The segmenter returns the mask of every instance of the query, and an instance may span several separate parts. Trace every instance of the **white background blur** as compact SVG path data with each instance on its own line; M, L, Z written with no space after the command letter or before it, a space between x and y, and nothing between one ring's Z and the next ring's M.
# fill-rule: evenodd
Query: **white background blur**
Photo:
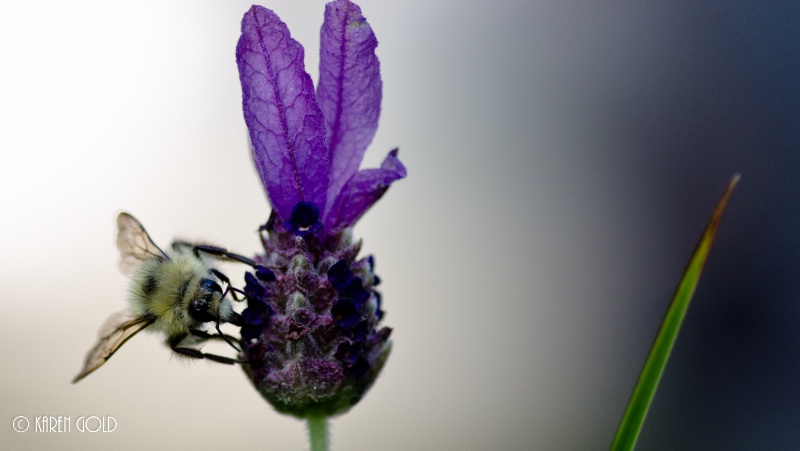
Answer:
M355 227L381 275L386 324L394 328L394 351L382 375L360 405L332 423L333 450L438 450L607 449L673 289L723 187L736 171L743 173L639 444L641 449L785 449L800 441L798 262L800 124L798 7L687 2L656 6L648 2L402 1L363 0L360 5L378 37L385 92L380 127L363 166L374 167L396 145L409 173ZM245 449L298 450L308 448L303 422L274 413L237 368L210 363L177 361L155 335L135 336L106 366L77 385L70 384L105 317L125 306L126 279L116 270L115 215L124 209L139 218L161 245L176 237L210 240L247 255L259 251L255 230L270 214L265 194L251 162L234 53L241 19L249 1L71 1L5 2L0 9L0 366L0 448L5 449ZM265 5L275 10L306 49L306 68L316 81L323 1L275 0ZM17 416L71 416L71 433L14 433L10 422ZM79 433L74 422L82 415L112 415L119 425L113 433Z

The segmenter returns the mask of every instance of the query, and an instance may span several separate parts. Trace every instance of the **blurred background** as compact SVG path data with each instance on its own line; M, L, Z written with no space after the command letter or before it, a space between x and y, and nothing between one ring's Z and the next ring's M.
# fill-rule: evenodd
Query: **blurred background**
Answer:
M793 2L650 2L403 1L362 0L360 4L378 37L385 93L380 128L363 165L372 168L396 145L409 172L355 228L384 282L385 323L394 328L394 352L381 377L359 406L332 422L333 450L552 450L605 449L609 445L672 292L722 190L734 172L742 173L638 445L641 450L789 449L800 443L800 233L800 32L800 6ZM116 270L115 217L120 210L130 211L163 246L174 237L209 240L248 255L259 251L256 230L270 211L251 161L234 51L247 1L6 2L0 9L0 149L3 169L0 179L0 303L0 446L4 449L165 449L179 442L185 449L308 449L304 423L275 413L256 393L239 369L210 363L178 361L156 335L138 335L99 371L77 385L70 385L106 316L124 307L127 280ZM316 81L323 1L270 1L306 50L306 68ZM11 421L18 416L71 416L70 433L14 432ZM74 422L82 415L113 416L118 425L111 433L79 433Z

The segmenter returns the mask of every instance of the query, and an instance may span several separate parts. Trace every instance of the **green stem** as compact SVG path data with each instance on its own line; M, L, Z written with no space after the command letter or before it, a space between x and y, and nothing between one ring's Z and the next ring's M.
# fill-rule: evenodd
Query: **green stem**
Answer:
M311 447L310 451L328 451L329 448L328 443L329 439L328 434L328 423L326 417L307 417L309 433Z

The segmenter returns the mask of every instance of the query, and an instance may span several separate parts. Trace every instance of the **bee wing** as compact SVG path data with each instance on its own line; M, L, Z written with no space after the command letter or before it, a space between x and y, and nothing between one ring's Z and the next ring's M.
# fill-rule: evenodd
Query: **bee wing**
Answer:
M73 384L79 381L100 367L128 340L142 330L154 322L154 319L144 316L137 316L129 310L124 310L113 314L104 322L98 333L98 339L94 346L89 351L86 356L83 368L80 372L72 381Z
M167 259L167 255L156 245L140 222L128 213L122 212L117 219L118 230L117 241L117 247L121 254L119 266L121 271L125 274L131 274L141 261L154 258Z

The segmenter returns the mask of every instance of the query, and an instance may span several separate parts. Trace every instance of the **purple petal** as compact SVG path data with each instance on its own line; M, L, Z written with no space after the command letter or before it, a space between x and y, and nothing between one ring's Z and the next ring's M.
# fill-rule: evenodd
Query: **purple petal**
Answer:
M321 34L320 78L317 90L318 101L325 117L331 166L331 185L328 191L328 208L332 205L345 183L357 172L366 149L371 142L376 132L380 110L382 91L379 62L375 52L378 43L372 30L357 5L347 0L339 0L327 4Z
M330 170L328 153L325 146L325 130L323 114L317 103L311 79L304 69L304 48L291 37L287 27L273 11L254 5L245 15L242 22L242 34L238 43L236 53L243 93L243 108L254 151L254 160L273 207L282 219L288 219L295 204L300 201L314 202L322 211L325 206Z
M385 192L391 183L406 176L406 169L397 157L397 149L393 149L387 156L379 169L367 169L359 171L345 184L335 201L325 223L327 230L333 231L353 225Z

